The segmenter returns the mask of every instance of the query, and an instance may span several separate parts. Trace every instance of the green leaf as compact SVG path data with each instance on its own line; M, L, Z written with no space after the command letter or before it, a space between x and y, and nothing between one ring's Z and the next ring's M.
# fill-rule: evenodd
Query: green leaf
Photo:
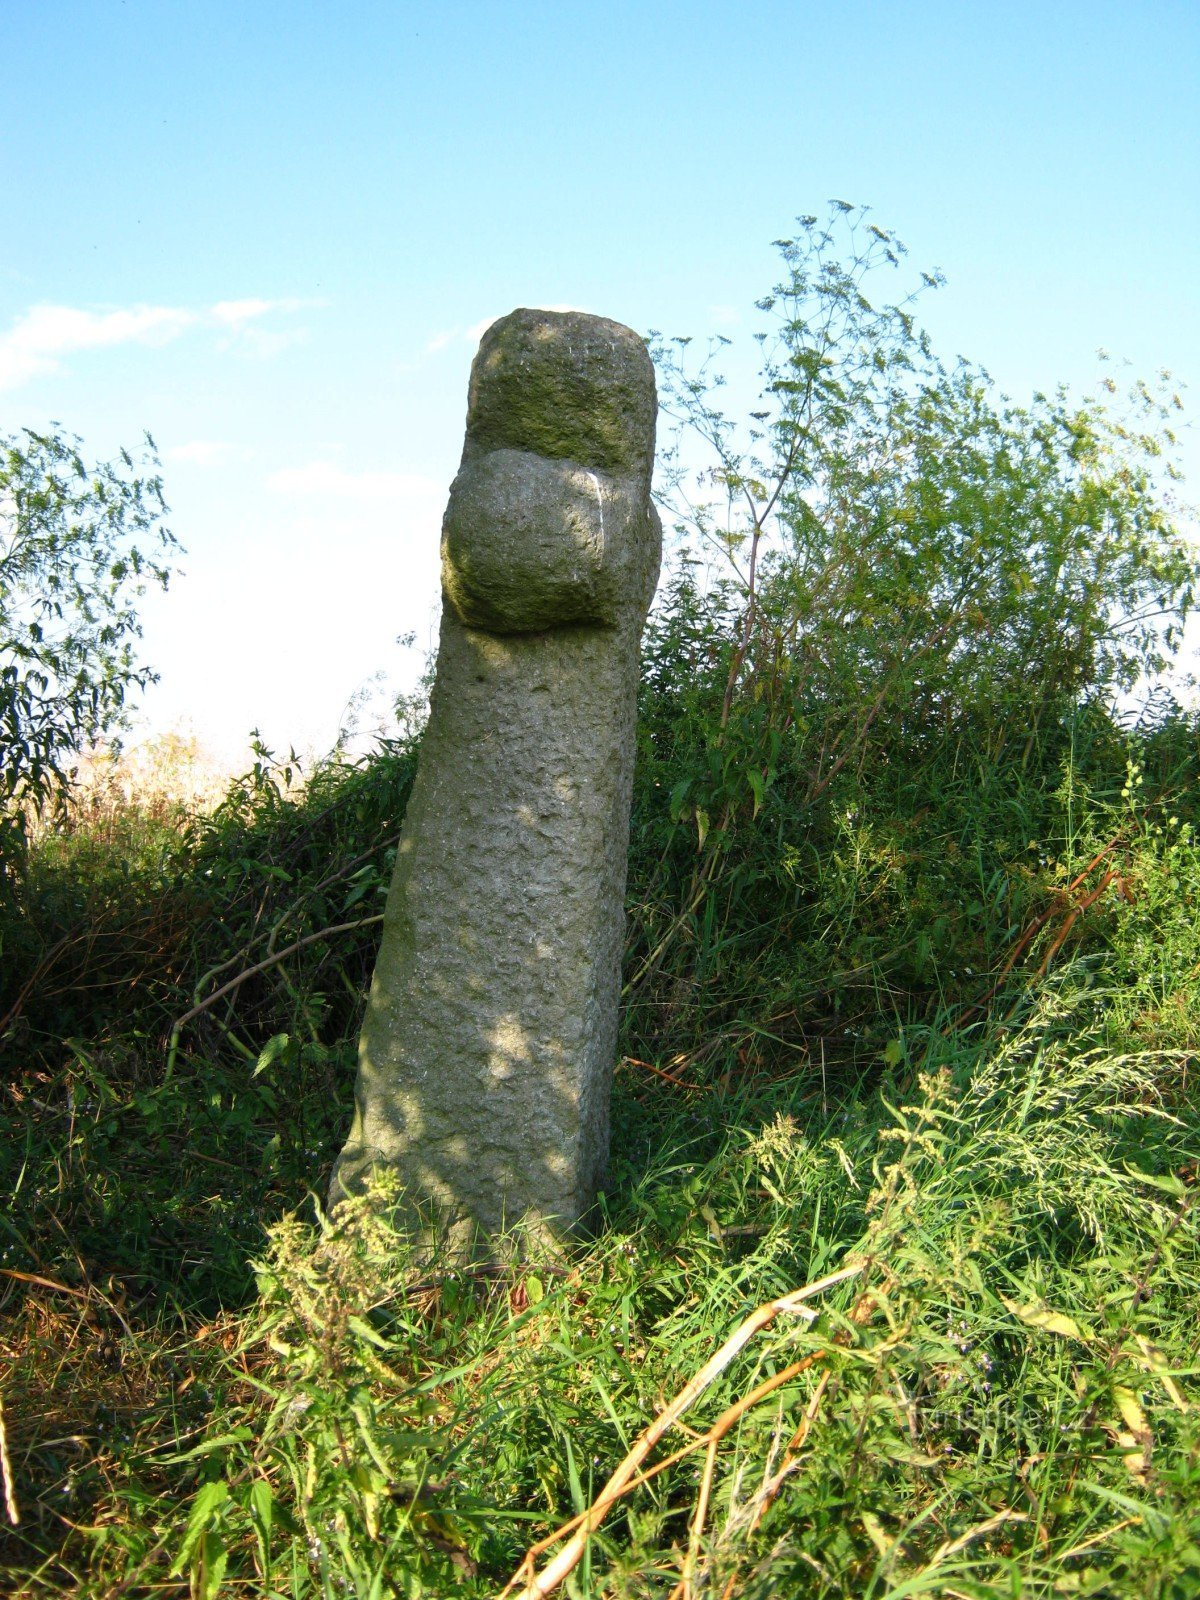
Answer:
M385 1350L389 1348L388 1341L381 1336L365 1319L355 1314L351 1314L347 1319L347 1326L358 1336L378 1349Z
M669 802L669 813L673 822L681 819L684 804L692 785L692 779L688 777L677 783L671 791Z
M250 1512L261 1530L265 1539L269 1540L272 1525L274 1500L270 1486L264 1478L258 1478L252 1483L249 1493Z
M290 1042L290 1035L286 1033L279 1033L270 1038L260 1053L251 1077L257 1077L267 1069L287 1048Z
M1182 1198L1186 1192L1186 1186L1179 1178L1173 1175L1147 1173L1126 1162L1122 1164L1126 1173L1140 1182L1176 1198Z
M216 1530L209 1530L204 1535L198 1572L193 1591L198 1600L213 1600L219 1591L228 1561L228 1549Z
M587 1504L577 1467L571 1440L569 1435L565 1435L564 1440L567 1458L568 1481L572 1505L576 1514L582 1514Z
M228 1500L229 1490L224 1480L213 1480L202 1485L194 1500L181 1546L170 1569L170 1576L178 1576L185 1568L218 1509Z
M163 1458L169 1464L182 1464L206 1456L235 1444L244 1442L254 1437L253 1431L248 1427L244 1426L234 1430L211 1438L183 1453Z

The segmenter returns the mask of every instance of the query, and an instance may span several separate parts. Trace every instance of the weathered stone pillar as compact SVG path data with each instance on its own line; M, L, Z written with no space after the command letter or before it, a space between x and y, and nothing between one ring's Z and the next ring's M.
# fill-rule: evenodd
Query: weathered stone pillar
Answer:
M332 1200L358 1189L377 1164L397 1168L413 1206L459 1240L523 1220L562 1230L578 1221L592 1202L608 1161L610 1087L615 1057L640 634L658 575L662 531L650 498L656 404L653 367L641 338L617 323L583 314L517 310L487 330L471 371L465 446L442 526L443 607L436 677L416 782L405 818L361 1040L354 1124L333 1176Z

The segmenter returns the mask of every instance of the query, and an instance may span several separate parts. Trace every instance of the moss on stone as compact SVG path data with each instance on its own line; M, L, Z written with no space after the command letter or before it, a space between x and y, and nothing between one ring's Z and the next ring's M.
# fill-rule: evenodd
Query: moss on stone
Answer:
M554 460L570 460L614 473L647 470L652 449L655 400L653 367L643 342L629 329L608 320L571 312L561 313L520 309L494 323L484 336L470 376L467 453L507 448L527 451Z

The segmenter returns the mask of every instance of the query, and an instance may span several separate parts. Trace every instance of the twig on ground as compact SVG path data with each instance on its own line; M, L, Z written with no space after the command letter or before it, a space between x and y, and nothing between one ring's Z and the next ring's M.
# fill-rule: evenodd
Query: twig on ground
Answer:
M575 1529L567 1544L539 1574L531 1571L536 1552L531 1550L501 1593L501 1600L522 1583L517 1600L544 1600L578 1564L592 1534L604 1520L611 1506L623 1495L641 1465L662 1436L707 1389L757 1333L781 1315L805 1311L804 1302L863 1273L868 1263L859 1260L802 1288L762 1305L747 1318L641 1434L586 1512L542 1544L541 1549L563 1537L569 1527ZM710 1443L707 1434L690 1448Z
M693 1083L680 1078L673 1074L648 1062L629 1056L625 1056L621 1058L622 1063L642 1068L678 1087L699 1092L708 1092L711 1086Z
M15 1495L15 1488L9 1454L2 1395L0 1395L0 1473L3 1479L3 1489L6 1509L9 1520L14 1527L20 1523L19 1511Z
M792 1364L758 1386L749 1394L726 1411L701 1442L708 1443L703 1477L693 1517L683 1579L672 1594L671 1600L680 1595L686 1600L690 1597L692 1579L706 1520L719 1443L732 1426L751 1408L824 1357L825 1351L818 1351ZM828 1375L824 1374L819 1388L823 1388Z
M819 1381L798 1428L787 1446L782 1463L759 1492L759 1501L752 1525L757 1528L776 1498L786 1478L795 1470L797 1453L802 1447L815 1420L831 1376L826 1370Z

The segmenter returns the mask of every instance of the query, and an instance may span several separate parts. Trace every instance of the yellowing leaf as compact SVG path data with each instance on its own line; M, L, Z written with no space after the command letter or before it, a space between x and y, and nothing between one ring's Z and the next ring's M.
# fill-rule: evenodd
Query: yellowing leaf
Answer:
M1164 1352L1143 1336L1135 1334L1135 1342L1138 1347L1138 1353L1126 1349L1124 1353L1160 1381L1172 1401L1180 1411L1186 1413L1190 1408L1190 1404L1175 1382L1169 1371L1169 1362Z
M1001 1296L1004 1305L1009 1311L1026 1325L1061 1336L1075 1339L1086 1343L1089 1336L1081 1330L1073 1319L1036 1302L1021 1306L1016 1302Z
M1128 1428L1136 1433L1144 1433L1148 1431L1144 1414L1132 1390L1122 1386L1115 1386L1113 1392L1119 1410Z
M1122 1386L1114 1386L1113 1395L1126 1427L1125 1429L1113 1428L1127 1471L1140 1484L1145 1484L1147 1477L1147 1459L1152 1437L1139 1403L1132 1390Z
M864 1511L861 1515L862 1525L881 1556L886 1558L892 1550L893 1542L888 1535L879 1518L872 1513Z
M1145 1483L1147 1477L1145 1453L1136 1437L1128 1432L1118 1431L1116 1435L1118 1444L1121 1449L1123 1462L1132 1477L1141 1484Z

